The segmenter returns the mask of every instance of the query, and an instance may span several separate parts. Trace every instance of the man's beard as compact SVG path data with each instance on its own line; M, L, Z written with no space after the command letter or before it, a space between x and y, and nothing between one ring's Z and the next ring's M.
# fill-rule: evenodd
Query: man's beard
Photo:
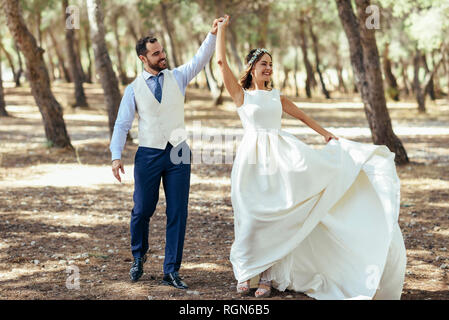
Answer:
M158 71L158 72L163 70L166 69L167 63L166 65L166 59L162 59L157 62L159 63L154 64L150 64L152 63L148 62L149 67L154 70ZM161 67L160 65L161 61L164 61L165 63L163 63L164 67Z

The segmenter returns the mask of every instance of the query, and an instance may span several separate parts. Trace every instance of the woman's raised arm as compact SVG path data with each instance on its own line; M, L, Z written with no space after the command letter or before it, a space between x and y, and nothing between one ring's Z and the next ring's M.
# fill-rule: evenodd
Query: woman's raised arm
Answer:
M226 89L230 95L237 107L241 106L243 103L244 94L242 88L233 74L227 62L226 55L226 49L225 38L226 28L229 22L230 17L227 15L225 15L225 20L218 23L218 27L216 49L217 62L220 68L222 75L224 84Z

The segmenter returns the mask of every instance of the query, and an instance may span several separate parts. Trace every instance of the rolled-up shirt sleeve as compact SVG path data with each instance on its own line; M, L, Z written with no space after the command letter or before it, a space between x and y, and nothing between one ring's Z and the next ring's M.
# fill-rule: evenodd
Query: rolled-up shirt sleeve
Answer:
M174 69L175 76L177 72L181 78L183 93L185 93L185 89L189 83L205 66L209 62L215 51L216 35L214 35L209 32L208 34L195 55L189 62L178 67Z
M132 124L135 116L136 107L133 88L130 84L126 88L120 104L116 121L114 127L113 133L110 144L110 148L112 160L121 159L121 155L125 145L128 132L132 128Z

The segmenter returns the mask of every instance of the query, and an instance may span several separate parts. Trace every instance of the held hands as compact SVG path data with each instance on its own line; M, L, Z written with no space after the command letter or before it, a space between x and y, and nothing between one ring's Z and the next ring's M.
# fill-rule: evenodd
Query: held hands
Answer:
M326 143L330 141L331 139L335 139L338 140L338 137L337 137L331 133L329 132L324 135L323 136L325 140Z
M214 20L211 31L210 32L211 34L216 35L218 30L219 23L224 21L225 18L224 17L220 17L220 18Z
M119 159L115 159L117 160L113 160L112 165L112 171L115 178L120 182L121 182L120 172L119 171L121 170L123 174L125 173L124 168L124 166L121 160Z
M230 17L229 15L225 15L224 18L219 18L222 19L222 20L218 22L218 28L225 28L229 23Z

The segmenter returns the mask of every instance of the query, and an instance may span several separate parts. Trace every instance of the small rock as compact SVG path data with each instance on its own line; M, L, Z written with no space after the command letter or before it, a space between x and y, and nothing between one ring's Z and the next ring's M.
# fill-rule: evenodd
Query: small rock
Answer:
M114 252L114 250L110 249L107 251L109 254L113 254Z
M33 246L37 243L35 241L31 241L30 245Z
M166 257L164 256L158 256L158 259L164 259Z
M286 298L293 298L293 296L291 295L287 295Z
M440 269L448 269L449 267L447 264L442 264L441 266L440 264Z
M153 300L155 298L152 296L148 296L148 298L147 296L148 300Z
M35 260L32 262L36 265L37 265L41 262L39 260Z
M59 264L64 264L68 261L61 259L63 260L59 260Z
M88 253L84 253L80 256L83 258L88 258L89 256L89 254Z
M445 247L439 249L442 251L447 251L447 248Z
M89 264L90 262L89 258L88 260L87 258L85 261L86 264Z
M70 265L75 263L75 261L73 260L69 260L68 263Z

